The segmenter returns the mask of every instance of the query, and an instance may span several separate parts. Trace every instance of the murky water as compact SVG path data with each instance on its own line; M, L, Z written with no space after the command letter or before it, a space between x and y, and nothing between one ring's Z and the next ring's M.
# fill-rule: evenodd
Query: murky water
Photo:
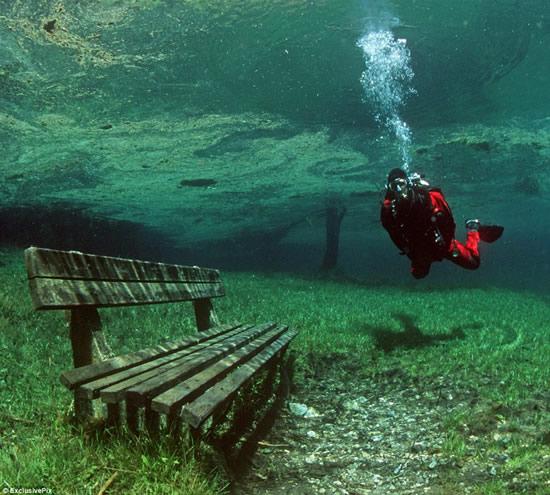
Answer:
M406 276L407 264L397 255L378 222L380 194L388 170L397 166L426 175L433 185L443 188L456 216L460 237L465 218L478 217L508 227L501 244L484 248L482 269L471 277L477 283L502 283L503 275L522 286L548 279L548 242L537 221L548 213L549 107L550 62L548 56L550 4L544 0L388 1L281 1L173 2L165 0L110 1L100 4L52 0L2 1L0 5L0 142L2 152L0 202L6 222L5 243L17 241L10 232L27 231L22 242L97 251L99 238L105 239L104 252L212 264L227 268L249 267L268 270L317 271L325 245L325 206L335 200L347 208L341 231L340 264L347 271L362 277L395 280L394 272ZM145 247L130 253L105 222L131 222ZM72 217L87 216L98 231L79 236L67 234ZM443 265L432 274L436 278L459 280L464 274L448 275ZM40 230L27 220L41 217ZM523 263L525 251L534 262Z

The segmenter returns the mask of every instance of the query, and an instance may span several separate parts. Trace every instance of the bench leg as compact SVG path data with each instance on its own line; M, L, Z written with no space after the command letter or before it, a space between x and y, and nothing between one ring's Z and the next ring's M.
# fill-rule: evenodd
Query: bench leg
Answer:
M169 413L167 417L167 423L168 431L171 436L174 440L178 440L181 434L181 421L180 410L176 408Z
M262 397L267 398L271 397L273 393L274 386L276 374L278 369L279 359L275 358L269 363L268 368L267 374L263 381L261 388L261 392L260 393Z
M129 431L137 435L138 431L139 419L139 409L133 404L129 402L126 402L126 419Z
M279 359L280 377L280 382L276 392L277 397L283 400L289 397L292 378L295 358L291 353L285 361L286 348L281 351L281 354Z
M199 331L203 331L220 324L217 316L212 304L211 299L207 298L202 299L193 300L193 304L195 313L197 328Z
M147 404L145 408L145 426L149 434L152 438L156 438L159 436L160 416L158 412L151 409L150 404Z
M195 456L196 455L200 454L199 453L200 444L202 436L202 431L200 427L198 428L194 428L190 426L189 429L190 435L192 439Z
M111 428L116 428L116 429L120 428L121 423L120 410L120 403L107 403L107 426Z
M94 353L96 359L102 360L113 355L109 347L102 331L101 322L99 314L95 307L80 307L70 310L67 314L69 325L69 334L71 342L73 355L73 363L75 368L91 364L94 360ZM75 416L79 422L83 422L94 417L94 411L93 404L91 400L79 397L75 393Z
M75 415L77 422L86 422L94 417L94 410L92 401L90 399L79 397L75 391L74 397L74 401Z

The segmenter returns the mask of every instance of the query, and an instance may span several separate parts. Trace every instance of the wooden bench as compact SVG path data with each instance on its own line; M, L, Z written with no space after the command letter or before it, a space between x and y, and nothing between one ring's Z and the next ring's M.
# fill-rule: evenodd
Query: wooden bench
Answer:
M107 406L107 422L112 425L121 425L121 404L125 404L125 415L130 430L137 431L142 410L147 429L152 433L158 430L160 414L166 414L168 427L176 429L182 419L196 430L210 417L224 408L242 386L264 368L274 369L283 362L283 355L297 331L276 323L220 325L211 302L211 298L224 296L224 288L218 270L165 264L32 247L25 250L25 260L34 308L40 310L68 310L74 369L62 373L61 382L74 392L76 417L82 420L93 415L93 399L101 399ZM97 308L193 301L198 332L157 346L114 357L106 341Z

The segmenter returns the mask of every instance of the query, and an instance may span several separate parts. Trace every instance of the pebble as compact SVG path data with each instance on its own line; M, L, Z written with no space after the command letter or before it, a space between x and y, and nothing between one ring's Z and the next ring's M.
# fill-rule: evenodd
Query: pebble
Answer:
M346 410L358 412L364 412L364 406L368 403L368 399L364 397L361 396L354 399L348 400L346 400L343 404L343 406Z
M311 418L318 417L321 415L312 407L308 407L307 405L299 403L290 402L288 405L290 411L293 415L302 417L307 418Z
M291 413L297 416L303 416L307 413L308 409L308 408L305 404L290 402L288 405L289 409Z
M383 397L370 393L368 398L344 391L338 396L333 395L334 387L326 386L310 403L323 404L322 415L306 403L288 402L289 414L285 416L285 436L291 429L290 442L293 448L286 466L292 477L301 478L301 483L281 487L280 493L317 493L324 495L368 494L429 494L447 474L446 465L461 476L469 479L470 474L495 477L500 475L500 469L511 459L504 449L491 453L489 463L473 467L469 459L456 464L452 456L448 459L444 448L445 432L441 416L448 406L444 402L426 410L420 403L415 410L413 394L385 393ZM473 452L492 440L503 447L512 436L507 429L474 435L464 424L463 431L468 451ZM466 495L474 492L470 478L466 483L458 477L456 487L459 493ZM440 398L456 400L456 393L447 391ZM305 421L304 418L322 416L324 421ZM300 486L315 491L298 492ZM516 476L514 482L521 482L520 477ZM305 477L311 476L305 487ZM268 459L272 462L272 454Z

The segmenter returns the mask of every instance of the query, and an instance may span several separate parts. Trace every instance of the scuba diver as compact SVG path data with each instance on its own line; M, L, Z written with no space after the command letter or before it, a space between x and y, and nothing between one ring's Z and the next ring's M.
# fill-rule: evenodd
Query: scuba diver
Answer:
M433 262L447 259L466 269L475 270L481 265L478 244L480 240L489 243L496 241L502 235L504 227L495 225L482 225L478 219L466 220L467 236L465 245L455 239L455 224L451 210L441 190L432 186L418 174L407 175L404 170L395 167L388 175L385 195L381 209L381 223L388 232L395 245L401 250L401 254L407 255L411 261L411 274L418 279L426 277Z

